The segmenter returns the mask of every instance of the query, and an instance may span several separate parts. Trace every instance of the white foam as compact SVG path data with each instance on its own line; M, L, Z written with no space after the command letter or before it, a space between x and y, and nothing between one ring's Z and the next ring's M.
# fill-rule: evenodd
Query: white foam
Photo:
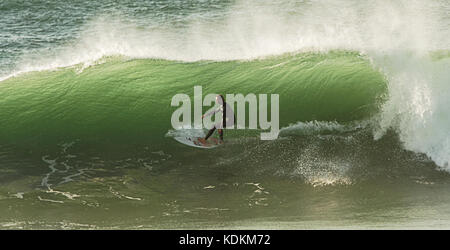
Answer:
M13 196L20 199L23 199L24 192L18 192L18 193L11 195Z
M290 124L289 126L281 128L280 131L280 136L293 135L308 135L328 133L341 133L354 131L365 128L373 121L367 120L354 122L345 124L334 121L319 121L313 120L315 121L302 122L298 122L294 124Z
M61 184L73 181L75 181L71 178L78 176L83 175L87 169L78 169L80 170L76 170L79 172L68 176L62 177L63 179L64 180L59 183L60 184Z
M142 201L143 199L144 198L134 197L128 196L120 193L117 191L113 190L113 189L110 185L109 188L110 192L116 196L117 197L121 199L124 198L131 200L135 200Z
M42 198L39 196L38 195L38 199L41 201L43 201L55 203L65 203L63 201L55 200L48 199Z
M47 159L48 157L48 155L44 156L42 158L43 161L49 164L50 172L47 173L41 181L41 186L46 186L49 190L51 186L52 185L48 183L49 179L51 175L58 171L55 167L56 165L56 159L52 160L51 159Z
M425 153L438 165L446 170L450 170L449 164L450 160L450 79L450 60L433 61L429 56L418 56L392 57L384 58L385 66L384 70L387 74L389 82L389 99L383 106L379 119L379 125L375 131L375 138L378 139L384 134L386 130L391 128L396 130L399 134L405 148L412 151Z
M187 17L187 25L177 26L170 26L150 21L148 26L139 25L128 17L102 15L90 21L83 26L79 39L59 48L48 49L24 56L18 64L18 68L3 78L16 75L22 72L52 69L80 64L80 70L93 64L102 63L101 58L112 55L121 55L134 58L157 58L186 61L211 60L242 60L295 51L328 51L332 49L344 49L362 51L391 51L397 48L423 50L449 48L448 27L438 16L445 14L440 5L446 2L429 3L425 1L398 1L394 2L386 0L371 2L337 0L321 0L308 4L300 4L290 1L272 1L240 0L224 14L219 14L217 19Z

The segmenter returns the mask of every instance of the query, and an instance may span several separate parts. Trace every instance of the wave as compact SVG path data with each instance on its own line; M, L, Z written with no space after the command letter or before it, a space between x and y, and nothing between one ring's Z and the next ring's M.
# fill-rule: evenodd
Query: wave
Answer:
M450 36L448 10L448 1L417 1L354 1L318 1L302 3L295 1L240 1L217 14L215 18L189 16L176 25L166 25L160 22L142 25L121 16L102 15L84 25L78 39L50 52L38 51L22 57L16 69L2 77L0 114L4 120L1 124L1 137L9 141L19 142L34 138L88 137L115 138L139 137L143 134L162 135L167 132L170 111L167 102L174 93L191 93L193 85L203 85L208 92L233 93L280 93L281 126L317 120L345 122L375 117L374 139L382 138L390 129L397 131L404 147L409 150L426 154L445 170L449 168L450 142L448 93ZM33 71L50 70L39 73Z
M375 113L386 88L384 78L377 71L373 70L369 62L356 52L337 51L326 53L315 53L291 54L249 61L238 61L216 62L207 61L188 63L167 60L108 58L105 63L89 67L80 72L77 67L68 67L57 70L28 73L3 81L0 87L0 114L3 118L0 135L5 140L15 142L31 140L44 141L54 138L66 139L93 138L102 141L120 138L130 141L137 138L161 138L170 128L170 117L175 108L169 105L174 94L183 93L193 96L193 87L199 85L203 86L203 94L218 93L249 94L279 93L280 97L280 127L298 121L322 120L327 121L348 121L362 119Z

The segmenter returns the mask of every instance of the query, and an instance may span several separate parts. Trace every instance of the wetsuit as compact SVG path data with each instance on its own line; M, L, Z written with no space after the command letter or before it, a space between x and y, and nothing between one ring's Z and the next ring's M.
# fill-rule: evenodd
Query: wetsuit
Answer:
M206 140L212 135L216 128L217 130L218 128L219 135L221 140L223 141L223 128L225 128L233 125L234 123L235 118L234 113L231 107L228 103L224 102L224 105L220 105L216 110L213 110L205 114L205 117L212 115L218 112L222 112L222 121L219 122L215 124L213 128L209 130L208 134L206 135L205 140Z

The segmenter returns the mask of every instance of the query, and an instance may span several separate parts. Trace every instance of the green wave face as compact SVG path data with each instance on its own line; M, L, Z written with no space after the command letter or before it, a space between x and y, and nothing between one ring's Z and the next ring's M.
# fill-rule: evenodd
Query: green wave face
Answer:
M54 143L55 141L79 139L99 143L129 143L152 140L165 140L164 135L171 127L170 118L176 107L170 107L172 97L178 93L185 93L193 97L194 86L203 86L203 95L210 93L233 94L279 94L280 106L280 127L299 121L319 120L344 122L366 118L376 112L378 104L386 89L386 84L382 75L371 67L370 62L357 53L340 51L325 53L300 53L247 61L230 61L218 62L204 61L192 63L150 59L141 59L107 58L105 63L91 66L78 73L78 66L49 71L27 73L6 80L0 83L0 136L3 141L16 144L26 143Z

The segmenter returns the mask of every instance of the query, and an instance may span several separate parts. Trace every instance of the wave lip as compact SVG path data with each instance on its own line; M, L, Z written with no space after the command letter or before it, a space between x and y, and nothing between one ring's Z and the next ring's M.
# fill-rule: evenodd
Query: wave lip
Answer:
M341 1L331 3L327 1L319 1L312 3L300 3L289 1L277 1L277 5L268 1L237 1L234 5L221 7L217 12L207 9L199 10L197 14L183 17L177 16L172 25L168 25L157 18L149 17L145 23L142 17L129 15L126 9L108 14L104 13L88 19L67 35L73 40L40 49L26 49L15 63L16 69L0 77L2 79L24 72L52 69L96 61L103 57L117 55L133 58L152 58L190 62L205 60L220 61L247 60L293 52L328 52L334 50L342 50L357 51L365 54L380 53L394 53L399 49L425 52L442 49L447 51L450 45L447 14L445 10L448 6L448 1L438 1L434 4L421 1L378 1L373 3L357 1ZM78 11L78 15L86 14ZM58 37L62 35L50 34Z

